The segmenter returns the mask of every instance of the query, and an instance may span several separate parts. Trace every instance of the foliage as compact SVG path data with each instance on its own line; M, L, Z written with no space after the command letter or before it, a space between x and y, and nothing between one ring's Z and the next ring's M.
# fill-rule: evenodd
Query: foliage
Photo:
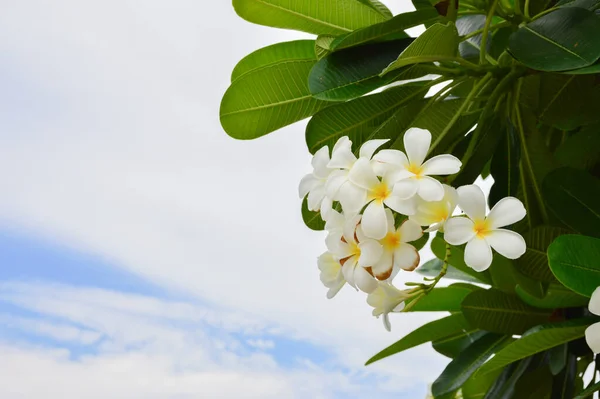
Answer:
M252 23L315 34L315 39L279 43L258 50L241 60L232 72L232 82L221 103L220 118L225 132L237 139L254 139L311 116L305 131L308 152L315 154L326 145L327 158L340 138L349 137L355 155L371 139L389 140L381 148L405 150L405 133L412 128L428 129L432 137L428 156L451 154L463 163L459 173L438 179L454 187L471 184L480 176L491 176L494 181L487 203L491 208L506 197L517 197L528 211L525 218L510 227L523 236L528 250L515 261L496 254L489 269L477 271L466 262L464 244L450 246L451 239L438 230L429 244L436 257L417 268L430 284L411 283L408 291L395 291L387 286L368 297L376 315L399 311L442 311L448 314L417 329L372 357L368 364L425 343L452 360L432 385L433 397L494 398L587 398L600 387L594 380L584 386L583 371L594 359L582 336L597 319L587 311L588 299L600 284L600 18L600 0L413 0L416 9L394 16L379 0L232 0L236 13ZM324 230L331 221L311 205L310 193L302 202L302 219L312 230ZM322 281L328 286L332 297L344 284L342 276L324 275L327 265L319 263ZM422 24L427 28L418 37L410 37L405 30ZM445 279L467 281L446 287L434 287ZM397 300L390 309L384 299L395 296ZM342 209L335 201L332 209Z

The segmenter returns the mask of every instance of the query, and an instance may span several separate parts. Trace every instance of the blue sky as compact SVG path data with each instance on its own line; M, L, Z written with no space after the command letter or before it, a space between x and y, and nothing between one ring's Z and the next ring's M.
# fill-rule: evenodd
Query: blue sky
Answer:
M394 314L392 334L385 331L380 320L373 318L363 296L346 287L334 300L328 301L318 277L316 258L324 250L323 235L306 230L300 218L297 182L309 168L302 123L250 143L230 140L218 124L218 106L235 62L251 51L274 42L308 37L294 32L270 30L237 19L229 2L213 4L209 14L200 2L122 1L84 2L66 0L46 3L12 2L0 16L0 187L0 332L0 398L305 398L421 398L446 361L424 346L366 368L364 360L435 315Z

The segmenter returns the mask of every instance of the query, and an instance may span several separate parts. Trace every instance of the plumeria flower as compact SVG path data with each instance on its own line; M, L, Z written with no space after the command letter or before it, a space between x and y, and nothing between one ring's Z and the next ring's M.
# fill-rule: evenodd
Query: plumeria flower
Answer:
M398 229L395 228L393 214L389 209L385 209L386 214L388 230L386 235L379 242L382 247L382 254L380 260L371 267L372 274L379 280L385 280L391 277L394 269L403 269L408 271L412 271L418 266L420 259L419 253L415 247L407 243L417 240L422 237L423 233L421 228L416 222L409 220L404 221Z
M454 188L444 184L444 197L439 201L431 201L431 202L422 200L418 202L416 213L408 218L422 226L430 226L424 231L430 232L442 230L445 223L452 215L456 208L458 201L458 194Z
M600 321L591 325L586 329L585 334L586 341L588 345L594 353L600 353ZM589 311L594 314L600 316L600 286L592 293L589 304Z
M346 281L353 287L368 293L374 290L377 286L377 282L373 276L365 269L375 264L379 261L383 251L382 246L375 240L369 239L363 235L357 227L361 219L360 215L356 215L347 220L343 229L335 229L329 233L326 239L326 243L328 250L332 253L335 258L339 259L342 266L342 273Z
M307 201L309 210L316 212L322 210L322 216L325 221L332 206L332 200L326 196L326 183L329 176L335 170L327 166L330 160L328 147L324 146L315 153L311 162L313 168L313 172L304 176L299 185L299 197L303 198L308 195Z
M370 293L367 298L367 303L374 308L372 312L373 316L378 317L383 315L383 322L387 331L391 331L391 325L389 319L389 313L396 312L400 312L404 309L406 300L414 296L409 290L400 290L385 281L378 284L375 290Z
M339 260L330 252L324 252L318 259L318 267L320 271L320 281L329 289L327 293L327 298L330 299L334 297L346 283L342 271L342 266Z
M397 166L404 171L397 177L401 180L394 185L394 194L401 199L409 199L416 194L426 201L441 201L444 195L444 189L441 182L429 176L438 175L449 175L457 173L462 165L460 160L454 156L449 154L437 155L425 161L428 152L431 144L431 135L429 131L417 128L410 128L405 134L403 138L404 145L407 155L400 151L382 151L375 156L376 161Z
M492 248L505 257L511 259L517 259L526 252L526 244L522 236L515 232L499 228L515 223L525 217L526 211L521 201L513 197L507 197L502 199L494 206L486 217L486 203L484 193L478 186L468 185L457 188L459 207L464 211L467 217L460 216L449 219L444 226L444 238L450 245L460 245L467 243L465 250L465 264L477 271L484 271L489 267L492 261Z

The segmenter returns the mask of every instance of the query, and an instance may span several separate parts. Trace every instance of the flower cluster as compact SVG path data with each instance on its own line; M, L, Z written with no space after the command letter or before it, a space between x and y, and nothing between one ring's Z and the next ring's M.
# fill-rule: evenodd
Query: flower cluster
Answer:
M443 232L446 242L452 245L465 245L465 263L477 271L487 270L492 261L492 248L505 257L514 259L525 253L525 242L518 233L501 228L521 220L525 215L525 209L518 199L509 196L498 202L486 216L485 196L479 187L472 185L454 188L440 182L436 177L452 175L460 171L461 161L453 155L443 154L427 159L432 137L429 131L411 127L403 137L405 152L393 149L379 149L389 140L371 140L364 143L355 155L348 137L340 138L330 153L327 145L315 153L312 161L313 171L301 180L299 188L300 198L307 197L308 210L319 212L325 223L327 251L318 258L321 281L329 289L327 297L332 299L346 283L368 294L367 303L374 307L373 313L376 317L383 315L385 327L389 330L388 313L402 311L407 300L423 294L422 289L399 290L391 284L399 270L412 271L420 264L420 258L415 242L421 238L424 232ZM458 205L465 215L454 215Z

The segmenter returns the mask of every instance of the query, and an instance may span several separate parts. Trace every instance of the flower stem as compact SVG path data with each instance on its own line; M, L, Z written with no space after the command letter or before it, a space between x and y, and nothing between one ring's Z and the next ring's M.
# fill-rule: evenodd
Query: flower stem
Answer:
M485 64L486 60L485 56L487 52L487 41L488 39L490 26L494 15L498 0L494 0L487 15L485 24L483 30L481 41L480 54L480 65Z

